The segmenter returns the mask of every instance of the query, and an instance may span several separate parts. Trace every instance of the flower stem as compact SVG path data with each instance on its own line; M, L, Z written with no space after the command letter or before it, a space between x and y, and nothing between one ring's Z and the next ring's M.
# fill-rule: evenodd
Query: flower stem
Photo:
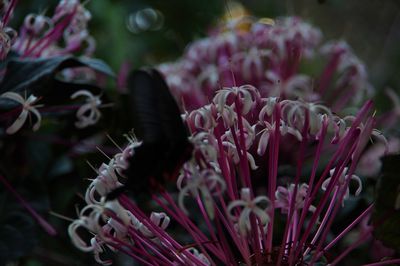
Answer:
M8 23L11 17L11 15L18 1L19 0L11 0L11 2L10 2L7 10L5 15L4 16L2 20L3 27L5 27Z
M5 178L1 175L0 176L0 180L8 190L33 217L39 224L49 235L54 236L58 233L57 232L54 227L50 224L34 210L24 198L17 192Z

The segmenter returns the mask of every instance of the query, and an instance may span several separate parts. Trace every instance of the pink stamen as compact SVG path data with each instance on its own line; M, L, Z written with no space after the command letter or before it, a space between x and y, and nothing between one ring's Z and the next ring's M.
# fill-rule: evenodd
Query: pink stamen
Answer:
M309 114L307 110L305 114L305 119L302 132L302 140L300 144L300 148L299 157L297 161L297 165L296 174L294 182L294 189L292 195L289 191L290 203L288 213L288 219L285 226L284 234L282 238L282 242L280 248L277 263L276 265L279 266L281 263L283 257L283 253L286 246L291 244L286 242L289 238L289 231L290 225L293 225L293 217L295 210L295 204L297 196L298 189L298 185L300 180L302 168L304 162L305 150L308 139L307 135L309 130ZM295 232L292 232L294 236ZM288 249L291 250L293 249Z
M10 19L13 11L18 1L19 0L11 0L11 2L10 2L7 10L2 20L3 27L7 26Z
M276 104L274 108L274 114L275 130L272 135L271 133L269 149L268 174L268 184L267 182L268 190L268 197L271 202L271 209L273 210L270 214L270 220L267 229L267 238L266 251L268 254L272 254L272 243L274 220L275 196L277 177L279 154L280 132L281 110L280 105ZM269 262L271 258L269 256L268 260Z

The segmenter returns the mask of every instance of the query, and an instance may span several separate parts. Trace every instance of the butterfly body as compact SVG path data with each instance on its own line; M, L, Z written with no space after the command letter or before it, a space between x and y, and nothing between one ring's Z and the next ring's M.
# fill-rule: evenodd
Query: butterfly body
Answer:
M159 72L155 70L136 70L128 77L128 85L134 120L133 122L135 133L142 142L142 144L134 148L133 154L129 161L129 166L124 174L128 177L126 182L123 187L118 188L110 193L107 198L110 199L115 199L123 192L128 189L136 194L162 189L165 182L175 180L183 164L190 159L192 153L193 147L188 138L188 131L183 122L180 115L180 111L164 80Z

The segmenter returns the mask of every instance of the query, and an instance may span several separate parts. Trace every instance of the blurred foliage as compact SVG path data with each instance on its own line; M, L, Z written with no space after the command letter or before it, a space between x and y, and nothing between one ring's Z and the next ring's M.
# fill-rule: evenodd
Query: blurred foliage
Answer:
M97 50L96 57L106 60L116 71L125 60L131 61L135 67L174 59L180 55L189 41L204 35L213 24L217 23L227 5L228 0L209 0L206 5L201 1L191 1L179 0L167 1L159 0L121 1L104 0L100 1L88 1L87 8L92 12L92 19L89 27L97 42ZM400 2L396 0L371 0L367 1L349 0L294 0L281 1L273 0L264 1L254 0L240 2L248 9L251 14L262 17L272 17L294 15L299 16L320 28L326 39L344 39L349 43L359 57L366 62L372 82L378 90L387 86L396 88L400 82L400 76L396 73L400 66L400 50L397 45L400 40ZM129 15L145 8L152 8L160 11L164 18L164 25L157 31L146 31L138 33L133 33L128 30L127 23ZM58 0L49 0L45 1L33 0L19 3L14 24L19 24L24 17L20 16L29 12L43 12L51 9L57 4Z
M375 237L383 242L388 247L395 249L399 252L400 250L400 205L399 201L400 195L400 188L398 176L400 169L400 155L393 155L383 158L382 178L378 182L375 209L373 217L374 224L376 224L376 230L374 231Z

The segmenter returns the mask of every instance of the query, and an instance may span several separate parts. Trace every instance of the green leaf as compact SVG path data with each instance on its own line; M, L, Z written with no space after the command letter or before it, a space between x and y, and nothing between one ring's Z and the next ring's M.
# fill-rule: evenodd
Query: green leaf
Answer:
M374 226L374 236L378 239L382 241L385 246L395 249L399 252L400 250L400 210L396 204L398 200L400 189L400 155L391 155L383 158L383 167L382 171L383 173L377 184L377 189L375 207L374 212L372 217Z

